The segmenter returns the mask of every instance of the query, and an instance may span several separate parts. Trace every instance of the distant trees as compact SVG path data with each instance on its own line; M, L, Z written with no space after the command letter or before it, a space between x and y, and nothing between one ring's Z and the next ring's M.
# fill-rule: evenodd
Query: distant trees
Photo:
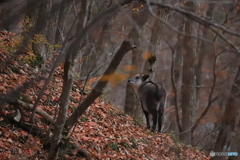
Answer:
M114 72L124 74L120 81L139 72L151 72L151 77L154 81L163 83L168 95L165 116L165 128L166 132L173 130L176 136L183 142L216 151L239 151L239 109L239 51L239 4L234 1L203 1L199 2L187 1L182 2L170 1L141 1L124 0L114 1L108 0L90 1L84 0L80 1L64 0L59 1L49 0L36 1L32 0L21 0L19 1L2 1L0 8L0 28L15 32L22 37L16 54L22 54L26 51L33 54L34 63L33 67L40 66L41 70L49 73L48 77L34 104L31 121L34 122L34 115L39 102L55 71L60 62L64 64L64 73L63 78L64 84L60 98L58 115L54 126L49 159L56 158L62 137L74 126L78 119L95 99L102 94L109 80L114 79ZM86 82L92 78L99 78L98 82L94 83L93 87L85 100L77 107L75 112L68 118L66 117L73 79L78 79ZM136 96L130 87L124 87L123 95L117 95L122 103L125 112L133 116L135 120L142 122L141 110ZM131 69L125 69L120 63L127 51L131 51L132 55L126 55ZM15 6L15 10L10 9Z

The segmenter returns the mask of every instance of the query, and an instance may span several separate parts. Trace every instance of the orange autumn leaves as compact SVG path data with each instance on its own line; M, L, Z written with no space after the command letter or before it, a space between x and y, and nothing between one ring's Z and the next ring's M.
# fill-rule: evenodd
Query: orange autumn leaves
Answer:
M136 70L137 69L136 66L132 65L126 65L122 66L119 70L120 70L120 73L118 73L110 75L103 75L101 78L102 81L109 81L112 86L114 86L127 79L128 77L128 73ZM147 53L143 53L142 56L144 60L147 60L153 56L150 52L145 52ZM88 84L91 84L93 80L91 79ZM95 80L100 79L100 77L96 78L93 79Z

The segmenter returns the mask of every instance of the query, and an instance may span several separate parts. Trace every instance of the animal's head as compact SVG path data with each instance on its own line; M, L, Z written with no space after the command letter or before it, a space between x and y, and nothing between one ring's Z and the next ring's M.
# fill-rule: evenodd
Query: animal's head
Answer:
M137 74L128 80L128 84L132 86L133 88L137 90L142 83L148 80L149 76L150 75L142 74Z

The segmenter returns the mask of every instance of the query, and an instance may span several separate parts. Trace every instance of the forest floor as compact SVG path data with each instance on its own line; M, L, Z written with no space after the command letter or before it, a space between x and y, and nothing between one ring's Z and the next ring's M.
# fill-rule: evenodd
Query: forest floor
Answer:
M119 159L150 160L203 160L211 159L205 153L190 146L180 143L173 134L154 133L137 124L131 117L127 115L118 107L106 103L99 97L88 109L71 131L70 135L81 148L87 150L94 159L104 160L111 159L115 160ZM1 31L0 36L0 95L9 95L10 91L15 90L20 87L28 81L33 81L33 84L20 90L21 94L17 96L17 100L23 102L28 105L32 105L36 100L39 92L44 84L44 80L40 80L36 83L32 80L40 73L30 64L34 57L33 53L28 53L14 54L14 48L15 42L13 34ZM1 106L0 129L0 160L8 159L13 160L35 160L46 159L48 154L48 150L44 150L44 140L40 137L32 134L6 120L7 116L13 114L18 108L22 114L22 121L28 122L32 111L19 104L13 103L5 103ZM46 89L38 107L48 113L50 116L55 117L56 109L61 92L62 84L63 67L60 65L55 72L51 82ZM81 95L80 92L83 86L80 82L74 81L70 98L68 116L75 110L79 103L81 103L87 95ZM47 132L52 128L43 117L38 114L36 116L36 125ZM60 151L60 159L85 159L78 157L73 149L71 153L65 154ZM87 92L92 88L87 83Z

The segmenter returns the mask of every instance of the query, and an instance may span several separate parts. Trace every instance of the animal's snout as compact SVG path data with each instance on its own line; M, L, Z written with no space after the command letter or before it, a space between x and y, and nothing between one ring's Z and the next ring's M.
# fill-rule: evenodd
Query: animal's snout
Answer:
M129 78L128 83L130 83L131 82Z

